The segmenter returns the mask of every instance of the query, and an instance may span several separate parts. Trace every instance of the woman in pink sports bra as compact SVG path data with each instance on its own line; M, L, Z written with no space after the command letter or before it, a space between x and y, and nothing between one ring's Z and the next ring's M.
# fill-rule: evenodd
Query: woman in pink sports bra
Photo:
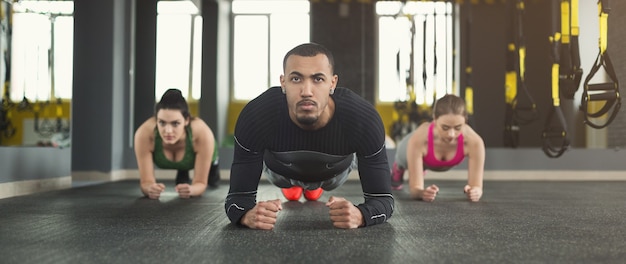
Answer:
M427 201L434 201L439 189L436 185L424 186L424 176L426 170L437 171L446 171L462 162L466 156L468 160L468 182L463 189L469 200L475 202L480 200L482 194L485 153L485 147L482 139L467 123L467 114L464 100L456 95L447 94L436 101L433 110L434 121L423 123L415 130L403 138L401 142L397 144L395 161L392 168L392 188L397 190L402 189L403 176L408 167L409 175L409 191L412 198Z

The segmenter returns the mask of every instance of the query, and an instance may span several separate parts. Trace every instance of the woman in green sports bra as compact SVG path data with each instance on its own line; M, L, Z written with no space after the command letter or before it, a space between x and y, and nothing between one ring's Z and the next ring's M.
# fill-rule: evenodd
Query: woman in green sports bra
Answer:
M155 166L164 169L173 169L177 170L175 191L179 194L179 198L188 198L201 195L206 190L207 186L217 186L220 177L219 172L217 148L213 132L204 121L196 117L192 117L189 112L187 103L180 90L176 89L170 89L165 92L155 108L155 116L148 119L136 130L134 139L135 153L140 175L140 186L142 193L151 199L159 199L160 195L165 189L165 185L157 181L155 177ZM189 170L194 170L193 182L189 176Z

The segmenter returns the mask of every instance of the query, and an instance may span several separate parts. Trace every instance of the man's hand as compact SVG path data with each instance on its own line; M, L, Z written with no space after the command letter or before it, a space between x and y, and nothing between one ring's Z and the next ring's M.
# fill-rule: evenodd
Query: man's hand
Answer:
M252 229L262 229L269 230L273 229L276 222L278 212L282 209L281 200L279 199L267 201L258 202L253 209L249 210L242 218L240 222L243 225L248 227Z
M145 193L150 199L158 199L160 198L160 194L165 190L165 185L161 183L153 183L146 188Z
M338 228L351 229L357 228L364 225L363 216L360 210L354 205L349 201L344 198L331 196L326 204L326 206L330 208L329 214L334 226Z
M176 185L175 190L179 195L180 198L182 198L186 199L191 197L191 185L190 185L186 183L184 183Z
M422 193L422 200L429 202L435 201L434 200L435 198L438 193L439 189L438 186L437 186L433 184L433 185L428 186Z
M480 187L473 187L469 185L465 185L464 190L464 192L467 196L470 201L474 202L478 202L480 199L483 193L482 188Z

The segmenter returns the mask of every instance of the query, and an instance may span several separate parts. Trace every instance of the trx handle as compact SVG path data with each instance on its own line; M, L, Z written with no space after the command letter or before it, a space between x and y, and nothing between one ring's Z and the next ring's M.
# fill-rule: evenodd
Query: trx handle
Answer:
M505 124L503 133L504 145L506 147L516 148L519 146L520 136L519 137L520 128L519 124L514 117L514 108L507 106L505 109Z
M584 122L591 127L598 129L608 126L615 118L621 107L621 99L619 91L619 83L618 81L608 54L599 54L589 74L586 78L584 84L584 90L582 95L580 108L584 115ZM590 81L597 72L602 67L604 68L612 82L593 84L589 84ZM598 124L591 121L590 118L598 118L608 113L611 109L613 110L604 124ZM591 103L593 102L604 102L601 108L593 113Z
M542 133L543 145L542 149L547 156L551 158L557 158L561 156L568 148L570 144L565 126L565 119L562 111L558 106L554 106L549 113L544 130Z
M607 52L608 18L608 14L610 10L608 6L608 0L602 0L598 2L600 22L600 41L599 53L594 64L585 80L583 94L581 100L580 110L584 113L584 123L594 128L599 129L606 127L614 120L621 107L621 99L619 91L619 82L612 63ZM593 76L602 68L608 75L610 82L593 84L589 84ZM613 109L605 123L601 124L595 123L589 118L597 118L609 113ZM593 111L594 106L591 102L603 103L599 110Z
M543 144L542 149L547 156L553 158L559 158L568 148L570 143L568 138L565 119L562 110L560 109L559 88L559 63L554 63L552 67L552 92L553 106L548 114L542 135ZM554 37L559 38L558 33Z

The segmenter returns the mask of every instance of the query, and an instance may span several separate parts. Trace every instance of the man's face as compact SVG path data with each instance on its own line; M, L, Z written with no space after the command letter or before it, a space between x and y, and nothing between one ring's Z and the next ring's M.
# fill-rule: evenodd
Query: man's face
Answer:
M286 95L291 119L299 126L303 128L316 129L324 126L330 117L328 106L330 99L331 91L335 89L338 78L338 76L333 74L333 71L327 57L323 54L317 54L316 56L308 57L293 55L289 56L286 62L285 67L284 74L280 76L281 86Z

